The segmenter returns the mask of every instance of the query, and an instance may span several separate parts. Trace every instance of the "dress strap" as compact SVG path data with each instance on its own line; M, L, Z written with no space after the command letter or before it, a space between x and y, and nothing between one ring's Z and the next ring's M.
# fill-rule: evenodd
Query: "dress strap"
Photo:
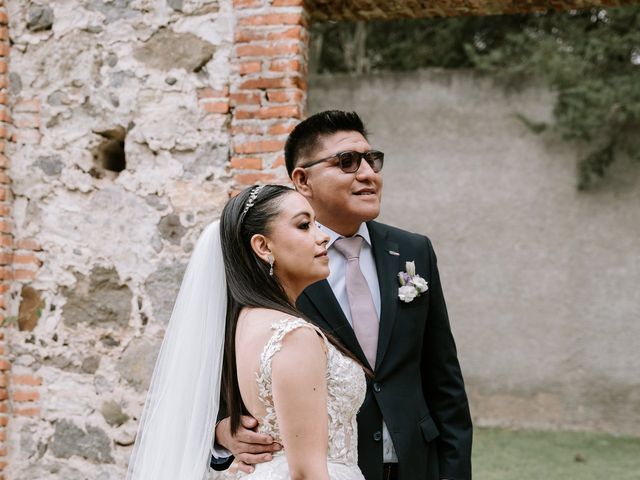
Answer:
M261 357L259 370L256 374L256 379L258 387L258 397L260 401L266 409L266 414L263 420L262 432L271 434L274 438L278 438L276 417L273 400L272 381L272 361L275 354L281 350L283 341L287 334L299 328L309 328L319 334L323 340L325 353L327 352L328 340L321 330L316 326L300 318L288 317L274 322L271 327L274 332L265 345Z

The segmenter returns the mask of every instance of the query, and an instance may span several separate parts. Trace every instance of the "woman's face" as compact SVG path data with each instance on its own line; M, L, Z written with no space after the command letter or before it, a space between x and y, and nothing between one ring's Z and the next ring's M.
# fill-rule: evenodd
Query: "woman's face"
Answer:
M318 229L315 223L315 214L309 203L301 194L292 191L286 194L280 203L279 212L269 226L269 234L265 236L267 241L267 246L274 258L274 270L275 274L291 298L295 299L306 287L317 281L327 278L329 274L328 257L326 247L329 237Z

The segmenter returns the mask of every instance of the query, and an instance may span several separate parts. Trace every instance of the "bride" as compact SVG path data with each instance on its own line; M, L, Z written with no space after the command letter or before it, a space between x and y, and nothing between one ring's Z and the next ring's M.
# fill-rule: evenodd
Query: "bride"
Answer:
M257 432L269 435L282 446L270 462L258 464L247 479L317 479L360 480L364 479L357 465L357 434L356 415L366 393L365 375L361 365L333 339L305 320L295 306L296 298L307 286L328 276L327 237L315 225L313 210L304 197L288 187L271 185L249 187L227 203L220 220L206 228L197 244L185 275L158 358L129 466L127 479L202 480L206 476L222 397L233 433L239 429L243 414L258 419Z

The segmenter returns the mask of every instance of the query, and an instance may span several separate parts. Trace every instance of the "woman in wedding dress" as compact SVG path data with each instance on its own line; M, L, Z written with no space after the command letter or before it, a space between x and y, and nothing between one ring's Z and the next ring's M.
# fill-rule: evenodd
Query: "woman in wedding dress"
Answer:
M243 191L225 205L220 222L209 226L202 235L191 259L167 329L152 380L130 464L127 479L202 480L206 476L222 395L233 433L238 428L243 414L258 419L258 431L269 435L283 447L270 462L258 464L246 478L279 480L304 478L344 480L364 479L357 465L357 435L356 414L365 396L366 386L363 368L353 357L317 327L306 321L295 306L297 297L307 286L328 276L327 237L315 225L313 210L304 197L286 186L254 186Z

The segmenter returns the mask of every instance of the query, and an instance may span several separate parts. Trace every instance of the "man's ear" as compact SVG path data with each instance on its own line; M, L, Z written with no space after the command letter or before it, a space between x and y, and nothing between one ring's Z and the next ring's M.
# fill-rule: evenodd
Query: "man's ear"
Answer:
M306 170L301 167L296 167L291 174L291 179L293 183L296 190L306 198L310 198L312 195L312 190L308 180L310 180Z
M260 234L256 234L251 237L250 243L251 247L256 255L264 261L268 263L268 256L272 254L269 240L264 235Z

